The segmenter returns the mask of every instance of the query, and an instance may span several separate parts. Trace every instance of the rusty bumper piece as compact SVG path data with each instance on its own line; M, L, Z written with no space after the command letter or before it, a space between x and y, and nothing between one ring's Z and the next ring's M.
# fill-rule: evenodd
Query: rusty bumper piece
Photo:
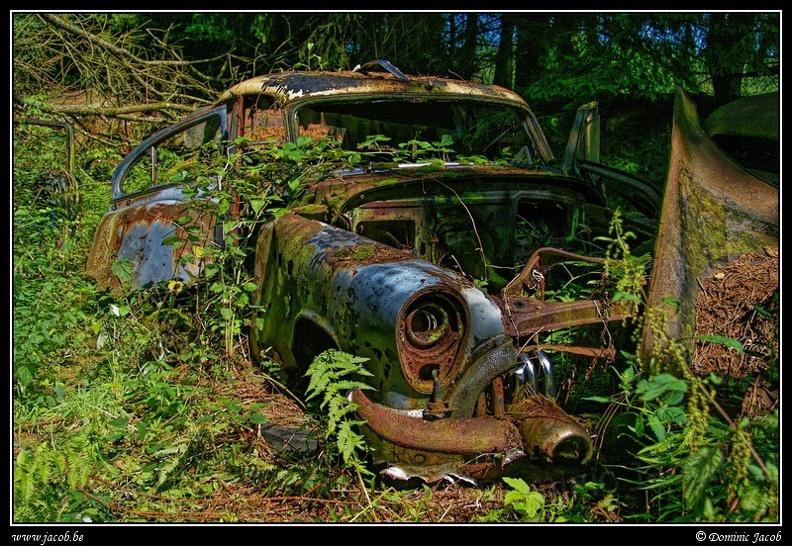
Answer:
M495 454L505 454L509 461L526 454L538 454L551 461L560 457L569 462L584 464L590 460L593 450L591 438L585 429L551 400L541 395L527 396L518 403L509 407L509 411L502 417L443 418L430 420L390 408L370 401L360 389L354 389L349 396L350 401L358 406L357 413L374 433L391 444L417 451L458 455Z

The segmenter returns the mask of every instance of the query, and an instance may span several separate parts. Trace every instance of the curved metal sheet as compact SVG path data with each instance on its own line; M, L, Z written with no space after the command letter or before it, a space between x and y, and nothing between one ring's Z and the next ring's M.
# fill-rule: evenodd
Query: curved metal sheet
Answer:
M648 308L659 315L653 320L646 319L643 332L642 357L647 364L653 356L659 356L669 340L678 340L686 352L692 351L696 317L695 304L700 282L717 267L733 260L745 253L779 246L779 190L752 175L727 156L711 139L700 125L696 106L687 94L679 89L675 98L670 164L655 251L648 301Z

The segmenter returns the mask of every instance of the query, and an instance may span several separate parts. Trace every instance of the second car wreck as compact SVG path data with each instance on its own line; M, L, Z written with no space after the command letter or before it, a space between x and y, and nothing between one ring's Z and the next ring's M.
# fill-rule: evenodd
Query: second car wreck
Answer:
M555 361L562 354L611 362L618 352L609 331L637 313L632 301L618 298L603 271L611 258L596 237L609 235L614 212L605 195L619 194L630 212L620 219L646 249L652 248L662 196L647 183L599 164L598 106L592 103L579 108L564 157L557 162L530 107L517 94L502 88L443 78L407 76L383 61L348 72L270 74L246 81L226 92L213 108L201 111L149 137L114 172L112 206L98 229L87 269L104 289L120 286L112 265L118 258L131 261L133 283L142 288L173 279L191 281L205 264L180 259L194 245L222 245L219 222L211 214L197 215L191 206L197 200L213 205L212 191L186 191L195 181L191 172L167 160L207 142L224 154L236 147L275 147L307 137L330 139L351 157L350 163L304 181L290 197L290 210L266 221L256 233L253 304L259 311L249 339L253 356L278 362L286 378L298 383L315 357L332 348L366 359L370 390L354 390L349 394L384 473L398 479L486 478L519 473L525 465L586 464L594 454L594 442L584 422L565 411L557 400ZM591 279L591 291L574 299L555 297L574 273ZM177 228L177 219L189 213L202 238L188 240ZM595 336L556 340L552 333L573 328L594 328Z

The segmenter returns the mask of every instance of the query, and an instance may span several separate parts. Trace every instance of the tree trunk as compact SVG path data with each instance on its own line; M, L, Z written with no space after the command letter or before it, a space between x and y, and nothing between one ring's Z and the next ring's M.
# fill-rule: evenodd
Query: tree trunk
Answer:
M710 24L704 54L704 60L712 82L713 90L713 103L718 106L734 100L741 97L742 80L746 65L753 56L755 48L751 40L755 40L755 33L754 29L755 15L750 13L712 13L710 17Z
M495 61L494 83L509 88L513 88L514 84L514 60L515 56L514 47L515 20L513 15L504 13L501 17L501 26L500 39Z

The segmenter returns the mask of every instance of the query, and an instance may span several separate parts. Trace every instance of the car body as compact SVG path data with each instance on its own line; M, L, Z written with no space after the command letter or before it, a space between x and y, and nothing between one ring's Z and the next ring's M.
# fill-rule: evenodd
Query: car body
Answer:
M651 248L662 197L650 184L599 163L599 116L595 102L579 108L563 158L557 162L533 111L518 94L500 87L444 78L405 75L384 60L343 72L288 72L259 76L227 90L212 108L204 109L149 137L130 153L113 174L111 207L97 230L87 269L103 289L121 285L112 265L122 258L132 263L132 283L142 288L173 279L188 281L201 273L204 263L179 259L195 245L224 244L214 215L195 213L194 202L214 203L212 191L188 191L196 181L192 172L165 161L198 144L215 142L223 153L243 140L247 148L278 146L307 137L333 139L356 160L303 182L293 194L288 211L266 221L256 233L254 305L259 311L249 338L253 357L278 362L287 375L298 380L316 356L332 348L366 359L370 389L350 392L378 462L384 463L384 474L401 479L481 478L517 473L530 465L583 464L591 459L594 446L584 422L564 411L555 399L557 388L553 359L562 354L610 361L617 355L608 331L636 313L631 301L609 302L604 291L571 300L544 297L561 289L570 271L579 268L597 281L606 258L595 237L608 234L614 211L605 196L617 193L634 214L624 216L625 225ZM557 342L550 334L561 330L587 327L599 332L594 343ZM187 213L202 239L182 236L175 224Z

